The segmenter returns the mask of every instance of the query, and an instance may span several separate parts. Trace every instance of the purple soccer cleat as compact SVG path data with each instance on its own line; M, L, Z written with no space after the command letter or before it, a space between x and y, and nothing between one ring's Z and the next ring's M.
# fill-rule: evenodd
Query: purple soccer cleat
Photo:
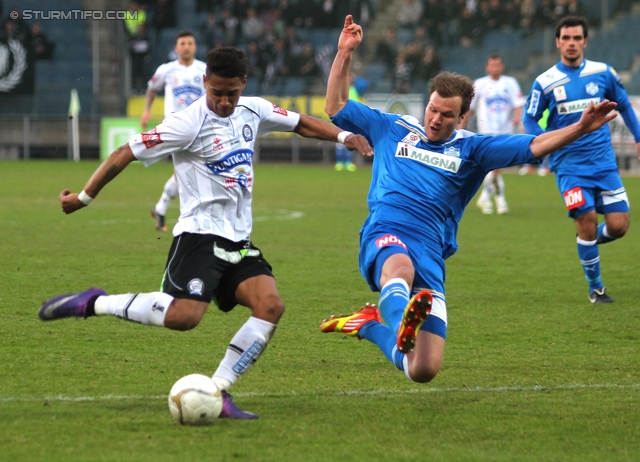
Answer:
M222 410L220 414L219 418L240 419L258 419L258 415L248 412L240 410L235 404L232 400L232 395L225 390L222 390L223 404Z
M103 289L97 288L91 288L82 292L74 294L66 294L57 296L45 302L39 311L39 317L44 321L59 319L69 317L87 317L86 312L88 302L93 298L99 296L108 295Z

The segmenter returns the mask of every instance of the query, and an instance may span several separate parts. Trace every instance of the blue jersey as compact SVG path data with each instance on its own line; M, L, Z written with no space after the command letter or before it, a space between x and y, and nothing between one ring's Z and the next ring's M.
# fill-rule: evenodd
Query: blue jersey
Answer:
M567 126L579 120L582 113L591 103L597 104L606 99L618 103L617 110L624 114L632 109L627 95L615 70L604 63L584 60L579 67L569 67L560 62L536 78L526 104L524 123L527 132L538 135L541 131L537 124L546 108L550 110L546 130L553 130ZM607 124L593 132L585 135L574 142L550 155L550 169L555 172L589 176L595 172L616 171L617 167L615 154L611 142L610 129ZM637 128L637 121L634 116L635 124Z
M332 118L333 123L344 130L364 135L374 148L374 158L371 184L368 196L369 217L365 223L365 228L370 224L387 222L411 231L414 235L436 240L440 246L443 258L452 255L457 247L455 240L458 223L468 202L472 199L489 171L523 163L540 163L529 148L533 135L505 135L491 136L477 135L465 130L455 131L451 138L443 142L432 142L426 137L425 129L415 117L384 113L353 101L348 101L344 108Z

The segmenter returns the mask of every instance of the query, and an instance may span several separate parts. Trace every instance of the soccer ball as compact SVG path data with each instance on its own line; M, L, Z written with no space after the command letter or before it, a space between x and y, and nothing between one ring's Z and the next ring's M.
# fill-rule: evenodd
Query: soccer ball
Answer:
M199 374L191 374L180 379L172 386L168 398L169 409L174 419L183 425L191 425L198 426L211 424L221 413L223 402L222 394L210 377Z

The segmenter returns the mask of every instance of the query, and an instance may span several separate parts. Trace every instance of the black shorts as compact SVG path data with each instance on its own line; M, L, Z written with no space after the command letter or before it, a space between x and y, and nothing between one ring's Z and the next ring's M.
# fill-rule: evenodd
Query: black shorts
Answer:
M261 252L249 241L233 242L217 235L184 233L174 238L169 253L162 285L162 291L177 298L184 298L207 302L215 301L220 310L227 312L234 308L237 303L235 293L239 284L245 280L258 275L267 275L273 277L271 267L263 257Z

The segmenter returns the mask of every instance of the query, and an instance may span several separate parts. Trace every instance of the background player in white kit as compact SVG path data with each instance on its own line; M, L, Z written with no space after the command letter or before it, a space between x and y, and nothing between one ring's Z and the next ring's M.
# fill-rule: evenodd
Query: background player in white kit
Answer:
M145 108L141 118L141 127L146 129L150 116L151 107L157 93L164 88L164 116L168 117L173 113L185 109L204 94L203 77L206 71L206 64L199 60L195 59L196 48L196 41L191 31L182 31L177 36L174 49L179 59L163 64L159 67L149 81L145 99ZM151 210L151 216L156 220L156 229L160 231L168 231L165 222L165 216L171 201L178 195L178 185L174 174L165 184L161 197L158 202Z
M492 53L488 58L486 68L488 75L478 79L474 82L475 96L471 103L470 110L463 120L461 128L466 127L471 117L475 114L478 133L490 135L512 134L521 121L525 101L516 78L502 75L504 66L501 56ZM499 170L495 170L487 174L477 204L485 214L493 213L492 195L494 197L498 214L508 213L508 205L506 201L504 189L504 182Z
M247 80L248 65L243 52L233 48L217 48L208 53L205 85L206 95L184 110L173 114L152 130L132 137L130 141L116 150L95 172L79 194L64 190L59 197L64 213L71 213L88 205L106 184L114 178L132 161L139 160L146 166L171 155L180 189L180 218L173 230L174 240L168 256L161 292L109 295L102 289L93 288L77 294L60 295L49 300L39 310L41 320L110 315L142 324L188 331L199 324L210 302L214 299L220 310L228 312L238 303L251 309L252 315L231 340L225 355L212 378L223 391L223 418L257 418L254 414L243 412L236 408L226 390L256 362L266 347L284 310L270 266L250 240L252 221L253 152L256 136L273 131L292 131L304 137L343 142L349 148L370 156L374 153L363 136L345 132L323 120L285 110L259 97L240 97Z

